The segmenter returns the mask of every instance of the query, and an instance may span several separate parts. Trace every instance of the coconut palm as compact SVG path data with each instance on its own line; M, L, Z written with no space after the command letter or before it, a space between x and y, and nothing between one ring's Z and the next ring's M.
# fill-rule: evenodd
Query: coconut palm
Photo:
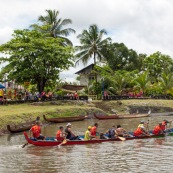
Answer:
M103 36L107 34L106 30L102 29L103 30L99 30L98 26L94 24L95 25L91 25L88 30L83 30L82 34L80 34L76 37L80 39L81 46L76 46L76 51L78 52L76 55L76 57L79 59L76 61L76 65L79 61L81 61L85 64L87 63L89 59L93 56L94 60L94 64L96 64L96 59L97 59L101 60L105 58L103 51L107 46L111 39L109 37L104 39L103 40Z
M67 38L66 37L71 33L75 33L75 30L70 28L64 28L64 26L65 26L72 23L71 19L66 19L58 18L59 12L58 10L46 10L47 15L45 16L39 16L38 21L42 23L42 25L38 25L38 24L31 25L33 28L45 33L48 33L51 37L60 38L64 39L66 45L72 45L72 42Z
M163 72L160 78L159 77L159 82L160 86L162 89L165 95L167 95L167 92L172 89L173 85L173 73L170 73L168 74L164 72L164 74Z
M149 81L148 72L146 71L141 74L135 79L134 78L135 87L141 89L143 92L143 94L146 90L149 84Z

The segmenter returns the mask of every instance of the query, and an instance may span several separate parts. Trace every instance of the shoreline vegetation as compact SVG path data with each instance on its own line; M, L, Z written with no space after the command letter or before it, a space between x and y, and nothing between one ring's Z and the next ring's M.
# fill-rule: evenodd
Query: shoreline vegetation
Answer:
M107 101L94 101L90 102L82 101L62 101L42 102L38 102L21 104L11 105L4 105L0 106L1 113L0 116L0 135L4 134L9 133L6 128L7 124L12 125L18 125L22 123L29 122L35 120L37 116L40 116L40 120L44 124L48 123L43 120L43 113L51 118L54 117L62 117L75 116L84 115L93 117L93 113L115 114L116 113L119 115L134 113L138 111L141 113L147 113L150 108L152 113L156 113L173 112L173 100L156 100L150 99L144 100L140 100L134 99L136 100L129 100Z

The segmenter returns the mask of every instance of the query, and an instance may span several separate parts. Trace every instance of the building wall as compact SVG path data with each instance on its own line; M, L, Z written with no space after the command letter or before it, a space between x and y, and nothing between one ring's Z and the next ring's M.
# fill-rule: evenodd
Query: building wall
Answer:
M84 85L88 86L89 82L93 80L94 82L95 78L95 75L93 74L86 75L82 74L80 76L80 85ZM97 75L97 81L100 82L101 80L101 76L99 75Z

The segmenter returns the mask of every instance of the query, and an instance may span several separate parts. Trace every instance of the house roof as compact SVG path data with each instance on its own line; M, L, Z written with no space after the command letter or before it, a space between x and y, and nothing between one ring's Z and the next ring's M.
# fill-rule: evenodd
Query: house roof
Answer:
M76 74L86 73L86 70L90 69L93 70L94 66L94 64L91 64L86 67L82 69L75 73Z

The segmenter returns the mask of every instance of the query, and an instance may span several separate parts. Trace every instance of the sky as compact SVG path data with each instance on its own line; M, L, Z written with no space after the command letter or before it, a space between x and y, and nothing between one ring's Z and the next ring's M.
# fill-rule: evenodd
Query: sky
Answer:
M46 15L45 11L46 9L57 10L60 12L59 17L64 19L68 18L72 20L72 24L67 26L76 30L76 34L70 35L69 37L75 46L80 44L79 40L76 38L84 29L88 29L90 25L97 24L100 29L105 29L107 32L107 37L111 37L114 42L123 43L130 49L137 51L137 53L145 53L149 55L154 53L159 50L161 53L169 55L173 58L173 24L172 20L173 12L173 0L100 0L0 0L0 16L1 20L0 25L0 44L6 43L8 41L12 38L12 34L15 29L23 29L27 28L32 24L37 22L38 16L42 15ZM76 77L75 72L76 72L85 66L81 64L75 68L71 68L67 71L60 72L62 80L70 81L74 81ZM88 62L92 64L92 61Z

